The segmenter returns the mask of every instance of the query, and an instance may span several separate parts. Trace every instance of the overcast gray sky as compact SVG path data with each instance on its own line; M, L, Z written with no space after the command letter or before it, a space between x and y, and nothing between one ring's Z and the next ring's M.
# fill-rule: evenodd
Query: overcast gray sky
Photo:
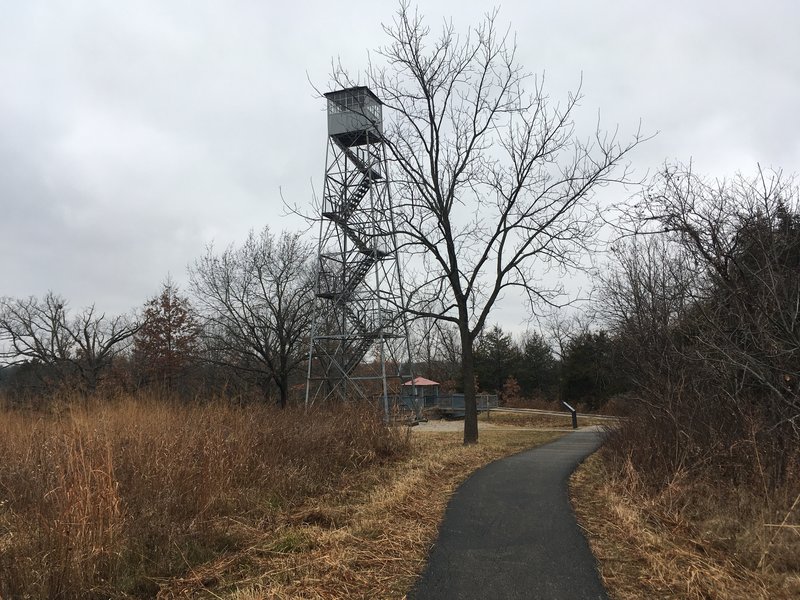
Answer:
M148 1L137 2L0 0L0 296L43 295L49 288L64 295L75 309L94 302L108 313L129 311L154 294L167 274L184 284L186 267L212 239L220 246L242 240L250 228L295 229L302 223L283 215L279 187L287 200L302 205L311 201L311 181L320 190L325 158L326 130L324 107L308 80L326 89L331 58L338 56L353 72L365 66L367 51L386 41L379 25L390 20L396 7L392 2ZM633 161L639 173L658 168L667 159L694 160L696 170L715 175L754 170L756 162L794 172L800 161L800 3L785 1L523 1L503 1L500 16L517 34L520 61L532 72L545 72L549 93L561 97L583 77L582 115L588 132L599 114L604 125L631 132L641 119L645 132L661 132L637 151ZM476 21L490 5L484 2L425 1L419 6L433 28L450 16L461 29Z

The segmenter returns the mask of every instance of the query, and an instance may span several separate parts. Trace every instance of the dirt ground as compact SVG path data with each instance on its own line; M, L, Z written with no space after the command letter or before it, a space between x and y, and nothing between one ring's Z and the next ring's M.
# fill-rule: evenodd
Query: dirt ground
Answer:
M440 432L463 431L464 424L463 419L453 420L440 419L420 423L413 427L413 431L421 433L434 432ZM548 427L520 427L512 425L498 424L479 419L478 424L479 432L486 430L516 430L539 431L559 431L562 429L565 431L572 431L571 427L560 428ZM583 431L600 429L596 426L578 427Z

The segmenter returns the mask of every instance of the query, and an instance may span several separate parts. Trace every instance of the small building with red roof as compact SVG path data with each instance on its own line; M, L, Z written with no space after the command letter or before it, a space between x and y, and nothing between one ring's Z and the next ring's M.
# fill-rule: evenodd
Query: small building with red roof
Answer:
M402 384L402 397L408 399L415 399L420 407L429 406L435 406L439 395L439 383L423 377L417 377Z

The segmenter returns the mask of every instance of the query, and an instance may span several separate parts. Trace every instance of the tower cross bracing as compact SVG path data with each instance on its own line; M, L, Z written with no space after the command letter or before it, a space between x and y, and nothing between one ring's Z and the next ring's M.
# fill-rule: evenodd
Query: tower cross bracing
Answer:
M390 399L399 395L401 382L412 376L401 273L388 176L387 157L383 136L381 101L366 87L354 87L327 93L328 142L320 221L314 311L310 345L306 394L306 404L332 398L380 400L388 419Z

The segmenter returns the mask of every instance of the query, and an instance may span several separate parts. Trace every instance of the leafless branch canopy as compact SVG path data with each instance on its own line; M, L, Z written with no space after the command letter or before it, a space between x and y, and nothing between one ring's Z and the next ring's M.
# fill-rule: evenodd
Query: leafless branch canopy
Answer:
M710 180L694 173L691 165L667 165L629 213L627 228L638 236L617 249L618 264L604 282L604 305L613 327L627 344L637 383L653 397L663 397L665 389L675 389L675 398L691 395L709 400L716 397L716 410L727 412L740 422L756 418L771 428L794 430L795 440L800 433L800 204L800 192L794 181L780 173L759 171L753 178L739 175L729 180Z
M87 307L70 320L66 300L50 291L42 300L32 297L25 299L0 298L0 361L6 364L32 362L75 372L79 375L83 391L92 392L101 379L103 371L109 366L115 356L125 349L133 335L139 330L139 324L124 316L109 317L97 313L94 306Z
M419 254L424 265L418 269L412 282L411 307L423 315L431 298L449 298L438 317L456 323L467 321L472 339L481 331L496 300L509 288L520 288L532 303L553 302L561 291L559 285L549 289L541 285L542 271L555 267L576 267L591 241L597 225L591 201L595 188L614 181L626 181L628 170L614 171L627 153L640 142L640 135L625 143L599 129L590 139L577 138L573 117L581 92L569 93L563 102L553 102L544 91L543 80L526 72L516 59L516 41L509 31L497 28L497 10L463 36L448 22L436 36L407 4L402 4L392 23L384 27L390 42L377 51L382 63L373 62L366 76L368 86L383 100L393 118L383 129L394 167L393 177L398 233L406 251ZM333 80L342 87L354 84L342 68L335 71Z
M280 391L282 406L287 403L289 375L305 360L306 341L310 325L312 280L309 270L311 250L298 234L284 233L276 237L266 228L258 233L251 232L241 248L232 246L218 254L212 246L190 269L191 286L201 313L205 319L211 354L219 363L263 375L266 380L272 380Z

